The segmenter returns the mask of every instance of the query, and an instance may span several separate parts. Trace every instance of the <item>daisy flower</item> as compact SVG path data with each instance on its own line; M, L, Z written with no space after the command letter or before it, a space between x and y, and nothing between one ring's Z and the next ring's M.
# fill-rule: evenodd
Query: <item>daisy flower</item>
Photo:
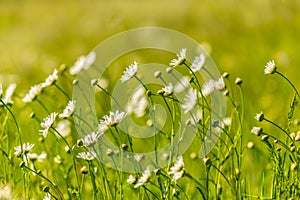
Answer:
M181 156L179 157L178 157L173 167L171 167L169 172L168 173L169 175L173 175L172 180L174 182L175 182L179 179L184 175L184 164L182 156Z
M105 115L101 121L100 119L100 124L103 124L109 127L115 126L120 123L125 116L126 115L125 112L121 112L118 110L115 112L110 112L110 115Z
M46 78L45 82L41 83L41 87L44 88L52 85L57 81L58 77L58 73L57 69L54 69L53 73L51 74Z
M135 176L131 175L130 175L127 180L126 182L130 184L133 184L133 186L136 182L137 181Z
M52 126L58 114L59 113L53 112L55 113L52 113L45 118L44 120L45 121L40 124L43 129L44 130L39 130L40 134L41 132L43 136L45 139L47 135L49 131L49 130Z
M257 113L255 116L255 119L259 122L263 121L264 120L264 116L263 112L259 112L261 113Z
M59 114L59 117L62 118L67 118L71 116L72 116L72 115L74 112L76 104L76 101L74 100L70 100L72 101L69 101L66 107L63 112L64 113Z
M146 110L148 106L148 102L146 97L145 94L144 88L140 87L137 90L136 89L128 102L127 106L126 107L127 112L130 114L134 113L137 117L141 117L145 115Z
M135 60L134 63L128 66L123 73L123 74L120 80L121 80L122 83L130 79L134 76L135 76L137 72L138 64Z
M224 80L221 76L216 82L215 80L215 88L220 91L224 91L226 87Z
M95 62L96 58L96 53L92 51L86 56L80 56L75 63L70 69L69 73L72 75L76 75L82 71L82 70L86 70Z
M170 64L168 65L175 67L184 63L186 59L186 48L182 48L178 56L178 53L177 55L177 59L175 59L171 60Z
M43 162L47 157L47 154L44 152L39 155L35 153L28 153L28 158L33 161Z
M187 77L183 77L183 79L182 77L174 87L174 91L177 93L180 93L181 92L189 86L189 78Z
M170 83L169 84L163 87L162 89L164 96L168 96L172 94L173 92L173 85L174 84Z
M274 60L270 60L272 61L269 61L265 67L264 74L272 74L276 71L276 67L277 68Z
M256 136L260 136L262 134L263 130L261 127L254 127L251 129L251 133L255 134Z
M184 104L183 102L182 107L183 109L185 114L189 112L189 111L193 109L197 102L197 93L195 89L191 88L190 88L184 99Z
M205 83L204 84L202 88L202 92L203 96L207 96L209 95L214 91L215 87L215 82L212 80L210 80Z
M151 173L149 165L142 174L142 175L138 180L136 184L135 183L134 188L137 188L143 185L149 181L151 177Z
M36 99L36 97L40 94L42 90L42 86L39 84L37 85L35 85L31 87L29 91L22 100L24 103L28 103L31 102Z
M205 56L203 53L198 56L196 57L195 58L191 66L191 70L194 72L197 72L198 71L204 66L205 62Z
M12 97L16 88L16 84L14 83L12 84L10 84L6 90L4 98L2 100L5 104L9 104L11 105L13 104ZM2 94L2 87L0 84L0 98ZM2 102L0 102L0 105L2 105Z
M101 135L101 133L97 132L93 132L87 135L82 139L83 143L84 146L87 147L92 147L96 144L97 140Z
M82 152L78 153L77 157L83 159L87 161L91 161L97 157L96 152L94 151L91 151L87 152Z
M28 141L26 144L25 142L22 146L22 147L21 149L21 145L14 147L15 152L14 153L15 155L20 156L22 153L29 153L34 146L34 144L30 144ZM23 149L23 152L22 151Z
M48 193L44 196L43 200L51 200L51 195L52 194Z
M70 126L71 124L69 120L61 120L63 121L59 121L56 126L55 129L64 137L65 137L69 135L71 131L71 127Z

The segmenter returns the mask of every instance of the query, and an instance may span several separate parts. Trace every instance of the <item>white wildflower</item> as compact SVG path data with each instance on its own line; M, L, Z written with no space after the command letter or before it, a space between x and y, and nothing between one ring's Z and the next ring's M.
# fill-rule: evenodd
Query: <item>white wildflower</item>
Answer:
M71 131L71 127L70 126L71 124L69 120L62 120L58 122L55 128L63 137L65 137L69 135Z
M134 188L137 188L143 185L149 181L151 177L151 171L149 165L142 174L142 175L138 180L136 184L135 183Z
M183 64L186 59L186 48L183 49L182 48L178 56L178 53L177 55L177 59L175 59L171 60L170 64L168 65L175 67L179 65Z
M35 153L28 153L28 158L33 161L43 162L47 157L47 154L44 152L43 152L39 155Z
M137 72L138 64L135 60L134 63L128 66L123 73L123 74L120 80L122 81L120 82L124 82L130 79L134 76L135 76Z
M176 161L173 167L171 167L169 172L168 173L169 175L173 175L172 180L174 182L175 182L179 179L184 175L184 166L183 157L181 156L179 156Z
M2 200L6 200L13 199L13 194L11 185L3 185L2 186L3 182L0 187L0 199Z
M265 67L264 74L273 74L276 70L276 65L274 60L270 60L272 61L269 61Z
M98 139L101 135L101 133L97 132L93 132L87 135L82 139L83 143L84 146L87 147L93 147L96 143Z
M97 157L96 152L92 151L88 151L90 152L82 152L78 153L77 157L83 159L87 161L90 161L96 158Z
M72 101L69 101L66 107L63 111L63 113L59 114L59 117L62 118L67 118L71 116L72 116L73 112L74 113L76 105L76 101L74 100L70 100Z
M164 96L168 96L172 94L173 92L173 85L174 84L170 83L169 84L163 87L162 90L164 93L163 92Z
M131 175L130 175L127 180L127 183L132 184L134 185L136 182L137 181L135 176Z
M52 126L58 114L59 113L54 113L56 112L52 113L45 118L44 120L45 121L41 123L41 128L42 126L43 130L39 130L40 134L41 132L42 134L45 139L47 135L49 131L49 130Z
M211 94L214 90L215 86L215 82L212 80L210 80L205 83L204 84L202 88L202 92L203 96L207 96Z
M45 82L41 83L41 87L44 88L52 85L57 81L58 77L58 73L57 69L54 69L53 73L51 74L46 78Z
M14 83L12 84L10 84L6 90L5 93L5 95L2 100L5 104L10 104L10 105L14 103L12 100L12 97L16 88L16 84ZM2 85L0 85L0 97L1 99L2 91ZM2 104L2 102L0 102L0 107Z
M198 71L204 66L205 62L205 56L203 53L198 56L196 57L195 58L192 64L191 69L193 72L197 72Z
M92 51L86 56L80 56L75 63L70 69L69 73L72 75L76 75L82 71L82 70L86 70L95 62L96 58L96 53Z
M52 194L48 193L44 196L43 200L51 200L51 195Z
M40 94L42 90L42 86L39 84L40 85L35 85L31 87L29 91L22 100L24 103L28 103L31 102L36 99L36 97Z
M190 88L184 99L184 104L183 102L182 107L184 111L184 113L187 113L194 108L194 107L197 103L197 93L195 89L191 88Z
M216 82L215 80L215 88L220 91L224 91L226 87L224 80L221 76Z
M25 155L25 153L29 153L32 149L34 145L35 144L30 144L28 141L26 144L25 142L22 146L22 147L21 149L21 145L14 147L15 152L13 153L18 156L19 156L24 153ZM22 151L23 149L23 153Z
M114 126L115 126L120 123L125 116L126 115L125 112L121 112L118 110L115 112L110 112L110 115L106 115L100 120L100 124L103 124L109 127Z
M225 126L229 127L231 125L232 119L229 117L227 117L223 119L223 122Z
M183 77L183 79L182 77L174 87L174 91L177 93L180 93L181 92L189 86L189 78L187 77Z
M260 127L254 127L251 129L251 133L256 134L254 135L259 136L263 133L263 129Z
M134 113L137 117L141 117L145 115L146 110L148 106L148 102L146 97L145 94L144 88L140 87L136 90L135 90L133 94L129 100L127 105L126 108L127 112L130 114Z
M141 162L145 157L145 155L143 154L136 154L135 153L134 158L137 162Z

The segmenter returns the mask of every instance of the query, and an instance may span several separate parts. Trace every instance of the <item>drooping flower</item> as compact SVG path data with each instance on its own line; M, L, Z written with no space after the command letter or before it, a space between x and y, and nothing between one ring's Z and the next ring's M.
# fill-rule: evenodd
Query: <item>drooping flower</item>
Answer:
M64 113L59 114L59 117L62 118L67 118L71 116L72 116L73 112L74 113L76 105L76 101L74 100L70 100L72 101L69 101L66 107L63 112Z
M92 51L86 56L80 56L75 63L70 69L69 73L72 75L76 75L82 71L82 70L86 70L95 62L96 58L96 53Z
M270 60L272 61L269 61L265 67L264 74L272 74L276 71L276 67L277 68L274 60Z
M44 129L38 131L41 133L42 133L43 137L46 138L47 135L49 131L49 130L52 126L58 114L59 113L53 112L55 113L52 113L45 118L44 120L45 121L41 123L41 127Z
M134 188L137 188L143 185L149 181L151 177L151 171L149 165L142 174L142 175L138 180L136 184L135 183Z
M45 82L41 83L41 87L44 88L52 85L57 81L58 77L58 73L57 69L54 69L53 73L51 74L46 78Z
M195 89L191 88L190 88L184 99L184 104L183 102L182 107L183 109L185 114L187 113L194 108L194 107L197 103L197 93Z
M12 101L12 97L16 88L16 84L14 83L12 84L10 84L7 89L6 88L5 94L2 100L5 104L10 104L11 106L14 102ZM2 85L0 85L0 97L1 99L2 91ZM2 102L0 102L0 107L2 104Z
M202 92L203 96L207 96L209 95L214 91L215 87L215 82L212 80L208 80L210 81L205 82L202 88Z
M181 156L179 156L176 161L173 167L171 167L169 172L168 173L168 174L173 176L172 179L173 182L175 182L179 179L184 175L184 166L183 157Z
M83 159L87 161L91 161L95 159L97 156L96 152L94 151L89 151L87 152L82 152L78 153L77 157Z
M215 82L215 88L220 91L224 91L226 88L226 86L223 78L221 77L216 81Z
M177 55L177 59L172 59L169 65L175 67L179 65L183 64L186 59L186 48L182 48L178 56L178 53Z
M134 113L137 117L141 117L145 115L146 110L148 106L148 102L146 97L145 94L144 88L141 87L136 90L135 90L133 94L129 100L127 105L126 108L127 113L130 114Z
M24 103L28 103L31 102L36 99L36 97L40 94L42 90L42 86L39 84L37 85L35 85L31 87L29 91L22 100Z
M115 112L110 112L110 115L106 115L102 117L104 118L100 120L100 124L103 124L109 127L115 126L121 122L122 120L126 115L126 113L125 112L121 112L118 110Z
M97 132L93 132L87 135L82 139L83 143L84 146L87 147L93 147L96 143L98 139L101 135L101 133Z
M205 62L205 56L203 53L198 56L196 57L195 58L192 64L191 69L193 72L197 72L198 71L204 66Z
M28 141L26 144L25 142L22 146L22 147L21 149L21 145L14 147L15 152L13 153L17 156L19 156L24 153L24 154L29 153L34 146L34 144L30 144Z
M128 66L123 73L123 74L120 80L122 81L120 82L124 82L130 79L134 76L136 75L138 67L138 64L135 60L134 63Z

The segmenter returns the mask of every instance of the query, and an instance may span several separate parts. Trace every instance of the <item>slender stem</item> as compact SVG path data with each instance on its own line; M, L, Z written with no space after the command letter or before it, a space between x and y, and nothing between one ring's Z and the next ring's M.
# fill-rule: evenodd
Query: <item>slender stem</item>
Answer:
M54 86L61 92L69 99L71 99L67 93L59 86L55 83L54 82Z
M292 87L295 91L299 99L300 99L300 95L297 89L291 81L285 76L281 73L276 70L275 73L276 73L282 77L287 81L288 81L288 82Z
M278 128L284 132L291 140L292 142L293 140L286 130L285 130L281 127L275 123L265 118L262 120L264 120L269 123L270 123Z

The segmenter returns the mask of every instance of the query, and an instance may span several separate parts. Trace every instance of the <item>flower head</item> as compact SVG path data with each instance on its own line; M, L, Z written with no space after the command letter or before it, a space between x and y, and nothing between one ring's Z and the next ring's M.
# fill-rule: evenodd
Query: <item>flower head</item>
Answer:
M177 93L180 93L181 92L189 86L189 81L188 77L183 77L183 79L182 77L174 87L174 91Z
M59 114L59 117L62 118L66 118L72 116L73 112L74 113L76 105L76 101L74 100L70 100L72 101L69 101L66 107L63 112L64 113Z
M142 175L138 180L136 184L135 183L134 188L137 188L143 185L149 181L151 177L151 173L149 165L142 174Z
M89 151L87 152L82 152L78 153L77 157L83 159L87 161L91 161L95 159L97 156L96 152L94 151Z
M173 85L174 84L170 83L169 84L165 86L162 88L163 94L164 96L168 96L172 94L173 92Z
M62 120L58 122L55 128L63 137L65 137L69 135L71 131L71 127L70 126L71 124L69 120Z
M276 71L276 67L277 68L274 60L270 60L272 61L269 61L265 67L264 74L272 74Z
M75 63L70 69L69 73L72 75L76 75L82 71L82 70L86 70L95 62L96 58L96 53L92 51L86 56L80 56Z
M15 152L13 153L18 156L19 156L24 153L29 153L33 147L34 145L35 144L30 144L28 141L26 144L25 142L22 146L22 147L21 149L21 145L14 147Z
M28 158L33 161L43 162L47 157L47 154L44 152L39 155L35 153L28 153Z
M46 194L43 199L44 200L51 200L51 194L50 193L46 193Z
M182 107L184 111L184 113L187 113L194 108L194 107L197 103L197 93L195 89L191 88L190 88L184 99L184 104L183 102Z
M203 53L198 56L196 57L195 58L192 64L191 69L193 72L197 72L198 71L204 66L205 62L205 56Z
M259 136L263 133L263 129L260 127L253 127L251 131L251 133L256 134L254 135Z
M24 103L28 103L31 102L36 99L36 97L40 94L42 90L42 86L39 84L40 85L35 85L31 87L29 91L22 100Z
M98 139L101 135L101 133L97 132L93 132L89 134L84 137L82 141L83 141L83 145L86 147L93 147L96 143Z
M49 131L49 130L52 126L58 114L59 113L53 112L55 113L52 113L45 118L44 120L45 121L41 123L41 128L42 126L43 130L39 130L39 133L40 131L45 139L47 135Z
M13 104L14 102L12 101L12 97L16 88L16 84L14 83L12 84L10 84L6 90L5 95L2 100L5 104ZM1 99L2 91L2 85L0 85L0 97ZM2 102L0 102L0 107L2 104Z
M170 64L168 65L175 67L184 63L186 59L186 48L182 48L178 56L178 53L177 55L177 59L175 59L171 60Z
M144 88L141 87L134 91L134 92L127 104L126 109L129 114L134 113L137 117L141 117L145 115L146 110L148 106L148 102L146 96L145 97L145 92Z
M226 86L223 78L221 77L216 81L215 82L215 88L220 91L224 91L226 88Z
M110 112L110 115L105 115L101 121L100 119L100 124L103 124L109 127L115 126L120 123L125 116L126 115L125 112L121 112L118 110L115 112Z
M173 175L172 180L174 182L175 182L184 175L184 166L183 157L181 156L179 157L178 157L173 167L171 167L169 172L168 173L169 175Z
M137 180L135 176L131 175L130 175L127 180L127 183L135 185L133 184L135 184Z
M263 121L264 120L264 116L263 112L259 112L261 113L257 113L255 116L255 119L259 122Z
M202 88L202 92L203 96L207 96L209 95L214 91L215 87L215 82L212 80L208 80L210 81L205 82Z
M122 81L120 82L124 82L130 79L134 76L135 76L137 72L138 64L135 60L134 63L128 66L125 70L120 80Z
M45 81L46 82L41 83L41 87L44 88L50 86L56 82L58 78L58 73L57 69L54 69L53 73L48 76Z

